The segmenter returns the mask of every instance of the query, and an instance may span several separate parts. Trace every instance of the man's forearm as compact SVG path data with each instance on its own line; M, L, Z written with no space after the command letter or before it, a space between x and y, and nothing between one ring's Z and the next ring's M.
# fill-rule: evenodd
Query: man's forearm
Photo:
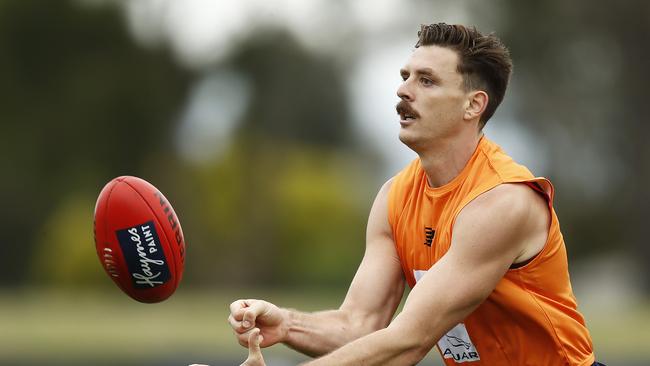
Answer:
M288 325L287 323L288 331L284 344L302 353L312 357L317 357L329 353L354 340L372 331L372 329L366 329L361 325L351 320L349 315L341 310L334 310L312 313L305 313L290 309L283 309L287 313Z
M333 352L321 358L300 365L303 366L330 366L387 365L396 365L394 366L415 365L425 356L429 349L416 342L410 337L405 337L394 329L386 328L360 338L345 345Z

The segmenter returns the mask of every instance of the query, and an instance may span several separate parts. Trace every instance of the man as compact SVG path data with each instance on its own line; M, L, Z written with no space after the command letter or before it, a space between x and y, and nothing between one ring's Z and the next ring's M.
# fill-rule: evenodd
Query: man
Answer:
M482 129L504 97L512 67L508 50L495 35L482 35L473 28L442 23L422 26L415 49L401 72L403 82L397 91L400 120L399 139L420 156L380 189L369 215L365 255L340 309L314 313L279 308L263 300L239 300L231 304L229 321L241 345L249 347L250 356L243 365L264 365L260 349L281 342L303 353L318 358L305 365L415 365L436 345L446 365L557 365L588 366L596 364L589 335L571 289L565 247L552 204L553 188L548 180L534 177L525 167L517 164L495 144L483 136ZM391 321L402 296L405 282L412 288L402 312Z

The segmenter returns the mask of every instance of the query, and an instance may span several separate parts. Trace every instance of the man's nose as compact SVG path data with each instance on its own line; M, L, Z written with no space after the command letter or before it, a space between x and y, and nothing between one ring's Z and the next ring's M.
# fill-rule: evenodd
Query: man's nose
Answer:
M413 101L413 95L409 88L408 84L408 80L404 80L397 90L397 96L401 99L409 102Z

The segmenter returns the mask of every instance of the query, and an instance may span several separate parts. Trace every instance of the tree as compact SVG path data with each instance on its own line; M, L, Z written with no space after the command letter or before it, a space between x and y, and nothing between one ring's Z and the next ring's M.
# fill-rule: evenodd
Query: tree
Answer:
M51 243L50 232L43 232L44 225L59 207L66 207L66 201L82 199L89 203L86 214L91 218L94 199L103 185L113 176L125 174L138 174L152 157L163 158L169 150L174 119L190 79L189 74L178 67L164 50L146 50L136 47L128 36L117 9L104 6L86 9L69 2L42 2L34 0L3 1L0 7L0 91L0 98L3 102L0 130L0 163L4 172L0 187L0 198L6 209L0 211L4 253L0 258L0 285L24 284L30 260L44 250L52 255L48 260L56 268L57 256L65 256L68 243ZM88 246L92 248L92 227L77 228ZM36 246L36 240L43 240L43 249ZM47 278L45 270L40 276Z

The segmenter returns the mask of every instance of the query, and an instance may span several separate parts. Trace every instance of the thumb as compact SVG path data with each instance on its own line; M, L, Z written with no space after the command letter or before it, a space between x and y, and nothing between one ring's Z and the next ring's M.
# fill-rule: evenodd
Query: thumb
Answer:
M265 366L264 360L260 348L260 344L263 338L260 334L260 328L254 328L250 333L248 342L249 344L249 354L247 359L243 365L250 366Z

